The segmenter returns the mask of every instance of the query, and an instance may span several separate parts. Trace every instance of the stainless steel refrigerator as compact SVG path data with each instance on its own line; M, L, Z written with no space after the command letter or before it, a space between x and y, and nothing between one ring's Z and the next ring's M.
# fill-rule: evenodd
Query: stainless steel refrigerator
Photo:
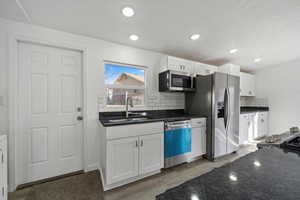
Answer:
M237 151L239 142L239 124L240 102L240 79L239 77L217 72L213 74L205 76L197 76L195 79L196 92L192 93L186 93L186 112L190 114L195 114L207 117L207 152L206 156L209 160L213 160L218 157Z

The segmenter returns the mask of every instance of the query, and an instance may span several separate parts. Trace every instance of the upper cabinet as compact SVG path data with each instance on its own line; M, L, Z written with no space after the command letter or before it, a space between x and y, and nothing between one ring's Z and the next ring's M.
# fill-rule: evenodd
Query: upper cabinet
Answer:
M255 96L255 82L254 75L248 73L240 72L240 96Z
M202 63L195 62L194 67L194 69L193 74L198 75L208 75L213 73L217 71L218 71L218 67Z
M170 70L184 73L188 74L199 75L207 75L212 74L215 72L219 72L237 76L240 76L240 66L229 63L223 65L219 67L202 63L188 60L167 55L162 58L161 63L161 71Z
M194 62L192 61L187 60L175 57L169 56L164 56L161 62L161 71L170 70L187 73L187 74L191 74L193 72L194 66Z
M229 63L225 64L221 66L220 66L218 71L224 73L237 76L240 76L240 66L238 65L230 64L232 63Z

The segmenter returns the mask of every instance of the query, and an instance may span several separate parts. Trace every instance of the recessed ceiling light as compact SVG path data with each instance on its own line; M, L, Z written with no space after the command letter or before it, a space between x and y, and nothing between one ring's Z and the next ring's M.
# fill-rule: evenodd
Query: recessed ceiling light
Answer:
M134 34L130 35L129 38L133 41L137 41L139 38L139 36Z
M255 58L254 61L256 63L260 62L261 60L261 58Z
M198 40L200 38L200 34L194 34L190 36L190 39L193 40Z
M135 13L134 9L131 7L127 6L122 9L122 14L127 17L132 17Z
M232 49L228 52L231 54L234 54L238 52L238 49Z

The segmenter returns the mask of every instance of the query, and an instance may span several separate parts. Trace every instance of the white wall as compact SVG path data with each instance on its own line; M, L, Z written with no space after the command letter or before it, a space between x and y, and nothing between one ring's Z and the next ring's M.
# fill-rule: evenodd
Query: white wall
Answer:
M278 134L288 130L292 126L300 126L300 60L290 62L286 63L276 66L264 69L256 72L256 91L257 97L263 98L267 98L269 103L270 111L269 117L270 129L270 134Z
M90 169L97 167L98 163L99 143L98 138L99 130L97 126L98 114L99 109L104 110L104 77L103 60L146 66L148 67L147 85L147 92L146 97L147 105L144 109L165 109L184 108L184 94L160 94L158 91L158 78L157 74L159 70L159 65L162 54L125 46L112 43L101 40L86 37L67 33L46 28L5 20L0 18L0 97L5 99L4 105L0 105L0 131L9 133L10 145L9 149L10 157L9 175L11 185L14 178L14 172L12 164L14 160L14 150L12 141L14 133L8 131L8 125L8 67L9 41L12 35L19 35L45 41L79 46L87 49L87 125L88 165Z

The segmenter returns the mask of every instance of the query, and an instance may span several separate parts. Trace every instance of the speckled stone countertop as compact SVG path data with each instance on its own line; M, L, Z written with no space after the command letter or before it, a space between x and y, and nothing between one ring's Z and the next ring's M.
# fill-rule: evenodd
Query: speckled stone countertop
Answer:
M300 199L300 167L300 154L296 152L275 147L265 147L247 155L235 161L189 181L169 190L164 193L157 196L156 200L240 200L293 200Z
M276 135L270 136L264 139L264 140L257 144L257 146L258 148L262 148L268 146L276 146L280 147L280 145L281 145L287 140L296 136L300 134L299 132L295 133L290 133L292 132L288 131L286 132L285 132L279 135ZM281 138L279 140L271 143L266 141L270 137L275 137L273 136Z

